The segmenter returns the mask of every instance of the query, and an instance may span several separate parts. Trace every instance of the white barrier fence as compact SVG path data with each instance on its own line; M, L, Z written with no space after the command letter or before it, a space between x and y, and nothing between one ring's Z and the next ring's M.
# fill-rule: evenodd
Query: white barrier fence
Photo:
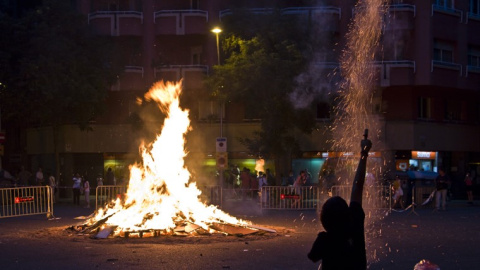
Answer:
M228 189L217 186L203 186L197 187L201 190L200 200L207 204L216 205L220 207L226 203L241 203L245 201L252 201L257 203L261 209L284 210L292 209L301 210L318 210L325 200L333 196L339 196L343 198L348 202L351 195L352 186L348 185L340 185L332 187L330 191L324 193L319 187L313 186L305 186L296 188L291 186L263 186L260 192L256 189ZM391 210L393 206L392 189L392 185L380 185L376 186L365 186L363 194L363 209L386 209ZM99 186L96 190L96 209L102 207L118 198L123 199L127 190L127 186ZM414 199L419 206L431 192L433 188L419 187L412 191L415 195Z
M46 214L47 218L53 217L53 194L51 186L33 186L31 187L1 188L0 191L0 201L1 205L0 218L23 216L42 214Z
M124 196L127 190L127 186L104 185L103 185L102 186L98 186L96 189L96 209L102 208L103 207L107 204L118 199L124 199Z
M320 199L320 188L313 186L296 187L286 186L266 186L262 188L260 195L260 204L262 209L281 209L314 210L319 208L321 202Z

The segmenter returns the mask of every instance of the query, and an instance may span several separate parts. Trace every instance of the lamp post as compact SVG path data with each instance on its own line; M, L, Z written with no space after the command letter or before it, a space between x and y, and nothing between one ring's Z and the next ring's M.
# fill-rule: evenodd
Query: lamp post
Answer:
M219 40L219 35L222 31L223 30L218 27L216 27L211 30L216 36L216 40L217 58L217 64L220 65L220 59ZM223 137L223 104L222 102L220 109L220 137Z
M216 27L211 30L215 35L216 37L217 61L217 65L220 65L220 56L219 39L219 35L222 31L223 30L218 27ZM220 138L223 138L223 101L220 105ZM220 167L219 172L219 184L221 188L223 188L224 180L224 169ZM222 198L220 198L220 206L222 203Z

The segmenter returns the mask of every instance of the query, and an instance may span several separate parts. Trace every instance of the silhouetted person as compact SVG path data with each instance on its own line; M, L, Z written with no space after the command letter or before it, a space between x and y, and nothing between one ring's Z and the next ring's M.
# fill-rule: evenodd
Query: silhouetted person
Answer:
M117 184L115 182L115 178L114 173L111 168L108 168L107 171L105 179L106 181L106 185L113 185Z
M446 210L446 201L448 189L450 183L450 179L443 169L439 168L439 174L436 178L435 180L436 188L435 199L436 197L436 209L439 210L441 206L441 210Z
M321 212L320 219L325 231L319 233L313 244L311 251L308 254L308 258L314 262L322 261L322 270L328 270L335 269L348 270L352 269L357 270L362 270L366 269L366 256L364 230L364 226L365 214L362 207L362 197L365 178L368 153L371 148L372 144L368 138L368 130L366 130L364 137L366 138L361 141L361 156L354 179L350 201L350 206L343 198L336 196L329 199L324 203Z
M82 179L78 173L76 173L72 180L73 182L72 191L73 189L73 203L77 205L80 205L80 193L82 181Z

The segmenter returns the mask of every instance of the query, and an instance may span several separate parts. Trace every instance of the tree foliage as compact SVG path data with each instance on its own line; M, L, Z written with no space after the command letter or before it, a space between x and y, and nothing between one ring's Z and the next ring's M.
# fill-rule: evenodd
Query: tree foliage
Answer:
M207 80L207 84L213 96L222 102L235 101L243 103L251 118L261 119L261 130L249 138L239 138L251 151L265 157L278 157L295 149L297 145L292 130L297 129L309 134L315 126L315 119L312 108L296 109L289 95L296 87L295 79L302 71L306 61L305 56L300 49L302 40L296 40L294 34L285 31L295 27L283 21L276 13L269 16L263 16L270 24L258 23L263 26L254 36L251 29L247 32L243 31L233 23L222 42L222 50L225 56L224 64L214 66L214 72ZM258 20L256 16L251 20ZM269 24L269 28L264 27Z

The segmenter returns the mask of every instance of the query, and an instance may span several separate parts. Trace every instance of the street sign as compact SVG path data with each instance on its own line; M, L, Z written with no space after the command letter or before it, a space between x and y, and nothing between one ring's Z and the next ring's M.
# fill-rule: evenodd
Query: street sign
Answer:
M220 152L216 153L216 163L217 169L223 170L223 169L227 168L228 160L228 153L226 152Z
M227 152L227 138L225 137L217 137L216 140L216 151L217 153L222 152Z

